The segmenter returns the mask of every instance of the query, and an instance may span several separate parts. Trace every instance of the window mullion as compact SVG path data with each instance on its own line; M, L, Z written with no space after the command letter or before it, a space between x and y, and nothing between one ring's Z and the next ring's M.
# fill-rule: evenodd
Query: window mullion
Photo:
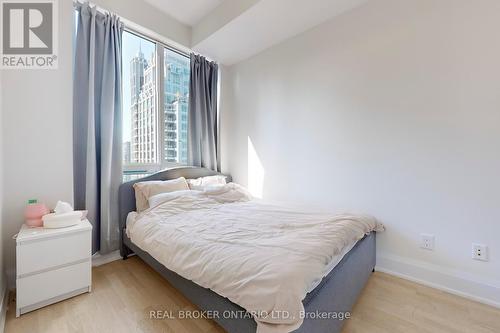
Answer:
M164 149L165 141L165 120L164 118L165 114L164 110L165 100L164 91L165 93L164 84L164 49L163 45L158 42L156 44L157 71L156 75L157 85L157 109L158 125L157 123L158 150L159 164L161 169L165 169L165 147Z

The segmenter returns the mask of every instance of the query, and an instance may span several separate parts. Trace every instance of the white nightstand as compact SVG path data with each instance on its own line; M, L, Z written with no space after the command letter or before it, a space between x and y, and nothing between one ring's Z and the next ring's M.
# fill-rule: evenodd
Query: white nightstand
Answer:
M65 228L54 229L32 228L23 225L16 239L17 274L16 285L16 316L85 292L90 292L91 286L91 247L92 227L87 219L77 225Z

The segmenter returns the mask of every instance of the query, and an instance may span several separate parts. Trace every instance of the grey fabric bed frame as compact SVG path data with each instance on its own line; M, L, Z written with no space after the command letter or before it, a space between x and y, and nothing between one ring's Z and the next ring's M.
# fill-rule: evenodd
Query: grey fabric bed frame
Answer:
M350 312L355 302L366 283L375 266L375 254L376 236L374 232L362 238L344 257L341 261L321 282L314 290L307 294L303 302L306 315L300 328L293 332L297 333L339 333L345 320L331 319L333 313ZM120 225L121 235L120 253L125 260L129 254L134 253L159 273L193 303L202 310L215 311L222 316L213 319L229 333L256 333L256 323L253 319L245 318L228 318L222 315L225 311L244 311L241 307L227 299L208 289L204 288L166 268L152 257L132 243L125 233L126 223L126 218L129 212L135 211L135 196L132 184L141 181L174 179L182 176L188 179L219 174L208 169L191 167L184 167L165 170L147 177L124 183L120 186L119 193ZM325 319L318 318L318 315L331 316ZM228 181L231 181L231 177L227 176Z

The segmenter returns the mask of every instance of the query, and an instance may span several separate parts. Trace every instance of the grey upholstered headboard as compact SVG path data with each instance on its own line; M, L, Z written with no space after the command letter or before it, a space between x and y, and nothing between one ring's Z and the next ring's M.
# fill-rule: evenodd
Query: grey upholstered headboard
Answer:
M146 177L123 183L119 188L119 219L120 231L121 233L126 226L126 220L128 213L136 210L135 191L134 193L133 185L138 182L160 180L169 180L181 177L185 177L187 179L192 179L200 177L215 175L220 175L220 173L205 168L193 167L178 167L164 170ZM231 176L225 174L227 182L232 181Z

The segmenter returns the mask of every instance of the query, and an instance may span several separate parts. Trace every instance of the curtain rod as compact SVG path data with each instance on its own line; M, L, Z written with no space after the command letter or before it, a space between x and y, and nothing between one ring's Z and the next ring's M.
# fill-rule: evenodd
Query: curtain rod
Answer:
M184 46L161 35L151 30L133 22L117 14L102 8L93 3L89 1L83 1L73 0L74 7L80 5L87 4L91 5L96 8L97 11L103 14L113 13L119 17L122 22L124 26L124 30L156 43L156 42L160 42L164 47L172 51L180 54L187 57L190 57L190 53L198 54L189 48ZM210 61L212 59L206 58Z

